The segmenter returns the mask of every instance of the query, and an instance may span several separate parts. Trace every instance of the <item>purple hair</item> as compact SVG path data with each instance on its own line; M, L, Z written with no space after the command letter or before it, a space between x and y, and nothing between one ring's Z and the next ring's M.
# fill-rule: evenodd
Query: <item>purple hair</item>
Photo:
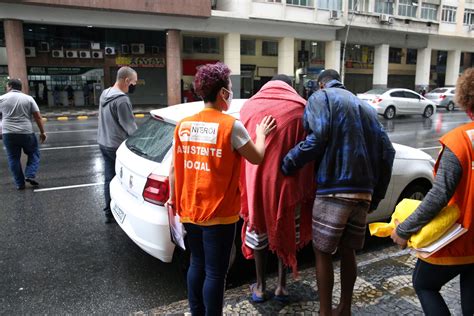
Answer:
M215 64L207 64L199 67L194 79L194 87L196 94L202 98L206 102L215 102L217 98L217 94L222 87L228 89L229 85L229 77L231 72L227 65L223 63L219 62Z

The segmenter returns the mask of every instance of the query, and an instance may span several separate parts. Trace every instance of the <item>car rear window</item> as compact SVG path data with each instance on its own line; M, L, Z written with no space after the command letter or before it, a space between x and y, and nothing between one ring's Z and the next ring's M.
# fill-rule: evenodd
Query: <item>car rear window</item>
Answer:
M385 92L389 90L390 89L379 88L377 89L373 89L366 92L364 93L367 94L380 95L385 93Z
M160 163L168 152L172 145L175 125L161 120L150 117L147 121L136 130L126 141L126 146L132 151L142 157Z
M433 90L429 93L444 93L448 90L446 89L438 88Z

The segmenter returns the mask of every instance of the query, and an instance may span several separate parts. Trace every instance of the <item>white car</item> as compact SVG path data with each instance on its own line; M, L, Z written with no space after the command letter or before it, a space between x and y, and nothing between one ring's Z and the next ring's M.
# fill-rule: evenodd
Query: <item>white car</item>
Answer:
M183 118L199 112L204 106L203 101L186 103L151 111L151 117L127 140L117 150L116 175L109 186L112 199L111 206L113 214L117 222L124 231L138 246L151 255L165 262L172 262L174 246L170 240L170 236L167 211L164 206L169 193L168 177L171 158L171 150L175 125ZM429 155L419 150L402 145L394 144L396 155L393 171L393 175L384 200L380 204L377 211L369 215L369 221L379 220L389 218L394 209L397 202L405 197L422 199L430 188L433 180L432 172L434 161ZM239 118L239 111L246 99L235 99L227 113Z
M420 114L426 118L430 117L436 112L436 105L431 101L411 90L407 89L390 89L380 88L367 91L368 92L356 95L361 99L367 101L371 106L375 108L378 114L382 115L387 119L392 119L397 115L405 115Z
M433 102L438 106L436 107L446 107L447 110L450 111L454 110L455 106L454 98L455 92L455 87L443 87L441 88L437 88L433 90L426 94L425 93L425 97Z

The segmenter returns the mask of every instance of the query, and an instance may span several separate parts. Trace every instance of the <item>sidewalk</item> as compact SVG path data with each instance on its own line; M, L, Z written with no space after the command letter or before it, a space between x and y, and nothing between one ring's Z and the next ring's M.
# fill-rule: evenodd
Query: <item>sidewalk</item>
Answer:
M42 116L47 120L73 120L78 119L80 120L98 116L98 106L79 106L75 107L40 107L40 111ZM160 106L133 106L133 111L136 117L143 117L149 114L150 111L154 109L160 108Z
M394 246L378 252L367 253L357 256L359 276L356 281L353 299L352 314L357 315L422 315L422 309L412 286L412 272L417 259L406 250L400 250ZM224 315L273 315L277 314L290 315L318 315L319 303L314 268L308 268L300 272L299 281L289 276L288 289L290 293L290 303L285 305L273 300L258 304L251 303L248 285L226 291L225 296ZM459 278L455 278L443 288L441 292L447 303L453 315L462 315L460 307ZM166 306L158 307L150 311L134 313L136 315L179 315L189 312L187 301L183 300ZM337 304L340 292L339 267L338 261L334 263L335 277L333 304ZM276 278L272 277L267 284L270 291L275 288Z

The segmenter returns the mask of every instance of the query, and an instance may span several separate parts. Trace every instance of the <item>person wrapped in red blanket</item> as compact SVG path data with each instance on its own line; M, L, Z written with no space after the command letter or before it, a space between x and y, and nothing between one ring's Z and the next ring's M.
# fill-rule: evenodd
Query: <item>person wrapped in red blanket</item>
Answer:
M265 280L265 268L268 249L276 254L279 260L278 286L275 290L274 300L287 301L288 297L286 286L285 266L291 267L295 275L297 274L296 251L311 241L311 216L312 204L315 192L313 164L309 164L290 177L285 177L280 170L280 163L288 151L305 137L302 118L306 102L291 86L291 79L284 75L276 75L273 79L263 86L260 91L245 103L240 112L240 119L250 133L251 139L255 138L255 127L264 116L270 115L275 118L277 125L276 129L266 140L266 151L264 160L262 164L256 166L243 160L241 171L241 215L244 220L242 231L242 253L248 259L255 258L257 283L251 285L252 301L261 303L267 299Z

